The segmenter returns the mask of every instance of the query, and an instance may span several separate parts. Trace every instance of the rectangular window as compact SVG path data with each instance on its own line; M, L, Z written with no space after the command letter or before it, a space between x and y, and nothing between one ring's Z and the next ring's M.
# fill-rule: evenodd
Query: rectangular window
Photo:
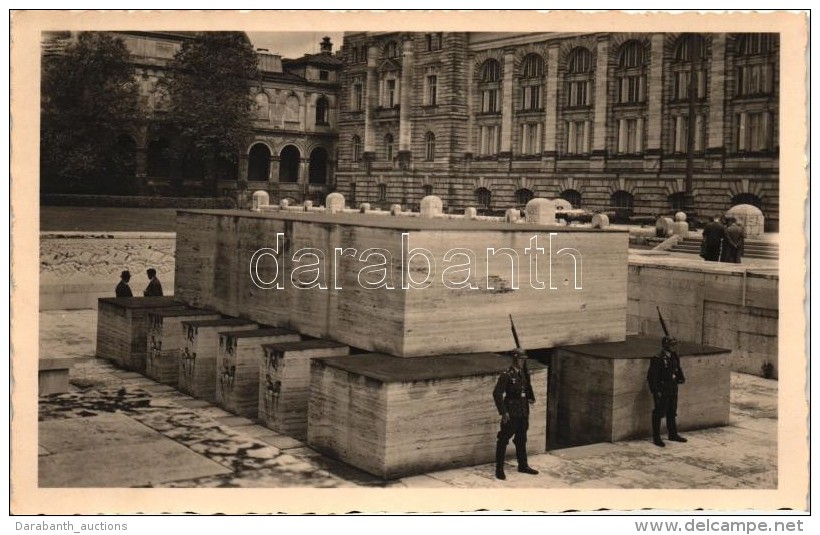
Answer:
M541 108L541 89L540 85L530 85L528 86L524 86L523 91L523 96L522 109L527 110L536 110Z
M686 153L688 145L689 122L687 116L676 116L674 119L674 153ZM701 115L695 115L695 123L693 145L693 153L699 153L704 151L704 117Z
M567 99L567 106L571 107L586 106L590 104L589 96L589 81L574 81L572 82L568 82Z
M481 126L479 133L480 137L479 141L480 151L480 155L491 155L496 154L499 140L499 128L496 124L491 126Z
M391 79L386 81L386 107L391 108L396 105L396 80Z
M645 76L642 75L638 76L623 76L620 81L618 103L641 103L645 101Z
M619 120L618 138L618 154L636 154L642 152L643 136L643 118L636 118L632 119L623 119Z
M773 90L773 66L770 64L761 64L737 67L737 94L741 96L747 96L771 94Z
M437 75L428 75L426 79L426 105L433 106L437 106Z
M738 151L759 152L769 150L773 147L771 121L771 112L760 112L758 113L741 113L738 117Z
M435 51L441 49L441 45L442 35L441 33L432 33L426 35L427 47L427 51Z
M532 155L539 154L541 145L541 123L522 124L521 143L521 154Z
M674 80L674 100L687 100L689 93L690 71L680 71L675 73ZM706 98L706 70L694 70L695 80L695 96L698 101Z
M584 154L588 153L590 133L590 121L573 121L567 123L567 154Z
M319 73L319 80L325 81L329 80L329 71L324 70L320 70Z
M498 111L498 89L493 88L482 91L482 112L489 113L493 113Z
M352 89L352 107L353 111L359 111L363 110L363 84L360 82L354 82Z

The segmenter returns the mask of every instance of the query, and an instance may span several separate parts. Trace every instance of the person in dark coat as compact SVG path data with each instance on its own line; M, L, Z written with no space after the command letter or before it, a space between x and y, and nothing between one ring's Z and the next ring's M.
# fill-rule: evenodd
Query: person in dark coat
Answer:
M129 283L131 275L129 271L126 270L121 272L121 280L117 285L115 289L115 293L116 297L133 297L133 295Z
M733 263L741 263L741 259L743 252L746 233L744 227L739 224L736 219L730 219L728 227L726 229L726 236L724 246L725 253L722 257L722 261Z
M163 296L162 286L160 282L156 276L156 269L151 268L146 271L149 281L149 283L144 291L144 296Z
M725 228L720 219L716 217L705 226L703 230L703 239L700 256L705 260L716 262L720 260L721 251L725 237Z
M666 418L668 437L669 441L688 442L685 438L678 434L676 418L678 399L678 385L684 384L685 378L678 355L675 351L677 340L670 336L665 336L662 340L662 350L651 359L647 377L648 385L654 401L654 408L652 414L653 443L661 448L666 446L660 435L660 424L662 418Z
M512 437L515 445L518 464L518 471L527 474L538 474L538 471L528 465L526 446L529 414L529 405L535 403L535 398L530 379L525 363L528 356L523 349L518 348L513 351L513 364L501 374L493 391L493 397L498 411L501 416L500 429L497 436L496 455L496 478L505 480L504 463L507 445Z

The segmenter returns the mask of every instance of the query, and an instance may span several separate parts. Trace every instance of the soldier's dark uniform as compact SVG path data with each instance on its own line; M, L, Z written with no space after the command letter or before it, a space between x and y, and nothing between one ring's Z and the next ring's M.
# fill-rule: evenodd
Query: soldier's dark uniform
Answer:
M678 340L670 337L664 337L663 342L664 348L651 359L647 377L649 388L653 396L654 406L652 418L653 442L660 447L666 446L660 436L660 422L662 418L666 418L669 441L686 442L686 439L677 434L676 415L678 400L678 385L685 383L685 378L678 355L673 349Z
M497 436L496 455L496 476L500 479L505 479L503 464L508 443L512 436L515 445L519 471L524 473L537 474L538 472L528 466L526 446L530 403L536 401L531 384L529 374L524 366L519 371L512 366L501 374L493 391L493 397L499 413L503 417L505 413L509 415L509 419L506 423L502 422Z

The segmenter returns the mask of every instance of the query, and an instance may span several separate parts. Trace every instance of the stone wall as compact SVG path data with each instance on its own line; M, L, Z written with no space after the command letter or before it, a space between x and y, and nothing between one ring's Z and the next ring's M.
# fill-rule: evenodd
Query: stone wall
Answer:
M144 271L151 267L156 269L166 295L172 295L174 290L175 233L158 232L42 232L40 236L40 310L96 308L98 297L115 297L114 290L120 278L121 270L130 270L132 276L130 285L135 296L141 296L148 281Z
M627 327L630 332L658 336L662 331L655 308L659 306L672 333L679 339L713 346L732 348L732 370L761 376L767 375L763 367L771 363L771 376L776 378L778 374L778 275L774 272L750 269L733 265L697 266L665 265L650 259L636 259L630 258L628 281L628 308Z

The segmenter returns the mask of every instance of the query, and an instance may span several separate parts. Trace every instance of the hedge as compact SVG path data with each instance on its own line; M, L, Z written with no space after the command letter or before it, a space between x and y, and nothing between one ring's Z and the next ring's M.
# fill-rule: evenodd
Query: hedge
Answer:
M45 194L40 197L41 206L113 207L134 208L171 208L194 209L228 209L237 208L235 199L225 197L213 198L169 197L141 196L86 195L62 194Z

